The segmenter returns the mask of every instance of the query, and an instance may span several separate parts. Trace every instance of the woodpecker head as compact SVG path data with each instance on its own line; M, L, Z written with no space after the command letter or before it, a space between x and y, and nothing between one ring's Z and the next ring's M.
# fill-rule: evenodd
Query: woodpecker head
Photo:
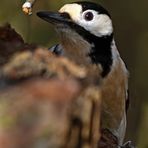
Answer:
M57 12L42 11L37 13L38 16L48 22L54 25L56 28L60 36L61 42L62 40L62 45L70 58L76 57L77 59L75 60L81 59L79 60L84 61L80 63L88 62L92 61L90 62L97 64L101 64L103 68L103 76L108 75L106 74L110 71L110 67L112 63L111 45L113 40L113 30L111 18L108 12L101 6L97 4L91 2L87 2L81 1L83 2L76 2L64 5L61 9Z

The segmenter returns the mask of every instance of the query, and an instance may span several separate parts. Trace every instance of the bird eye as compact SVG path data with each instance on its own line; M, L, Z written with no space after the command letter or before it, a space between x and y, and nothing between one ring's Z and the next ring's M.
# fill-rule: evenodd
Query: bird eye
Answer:
M94 19L93 18L94 16L92 12L87 12L86 14L85 12L84 18L86 21L90 21Z

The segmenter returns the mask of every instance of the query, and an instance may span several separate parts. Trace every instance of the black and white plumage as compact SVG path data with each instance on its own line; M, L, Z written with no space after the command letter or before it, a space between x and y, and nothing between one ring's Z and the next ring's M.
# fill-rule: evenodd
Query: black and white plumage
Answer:
M61 44L54 46L50 50L56 53L67 57L73 60L79 64L85 65L92 64L101 65L102 69L102 77L103 81L102 88L102 101L101 128L108 129L117 137L119 141L119 145L121 145L123 141L125 133L126 127L126 103L127 99L128 79L128 73L124 63L121 58L119 54L114 41L113 30L112 22L111 17L107 11L101 6L97 4L90 2L86 2L77 2L64 5L58 12L52 12L46 11L38 12L37 15L43 19L54 25L60 37Z

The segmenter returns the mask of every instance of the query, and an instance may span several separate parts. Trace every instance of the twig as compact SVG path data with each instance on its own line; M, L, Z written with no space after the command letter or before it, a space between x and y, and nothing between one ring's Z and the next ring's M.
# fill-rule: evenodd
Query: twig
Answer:
M26 1L22 6L22 10L25 14L30 15L32 14L32 9L33 5L35 2L35 0L26 0Z

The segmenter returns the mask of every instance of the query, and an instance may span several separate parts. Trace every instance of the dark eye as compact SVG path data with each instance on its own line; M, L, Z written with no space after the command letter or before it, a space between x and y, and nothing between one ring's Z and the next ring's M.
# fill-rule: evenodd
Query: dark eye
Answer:
M87 12L86 14L85 12L84 18L86 21L90 21L94 19L93 18L94 16L92 12Z

